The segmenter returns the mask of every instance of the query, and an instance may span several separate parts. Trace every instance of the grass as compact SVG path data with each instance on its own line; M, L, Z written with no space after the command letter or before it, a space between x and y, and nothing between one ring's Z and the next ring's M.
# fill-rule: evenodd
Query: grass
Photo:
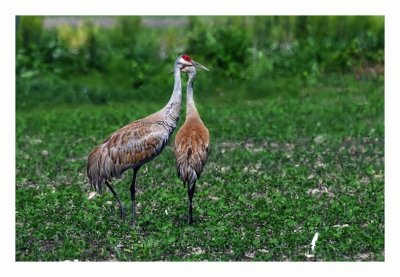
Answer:
M17 109L16 122L16 261L99 260L138 261L160 260L215 261L241 260L250 261L348 261L361 260L384 261L384 101L383 82L379 80L356 81L349 76L335 76L319 84L298 87L296 93L286 93L283 87L246 98L244 87L232 92L221 89L213 96L202 97L199 89L196 97L200 114L211 132L211 153L194 198L194 224L190 226L185 223L187 192L176 175L172 143L153 161L139 170L137 190L137 229L131 229L129 222L121 222L115 200L109 192L89 200L88 196L91 191L85 173L86 156L92 148L111 132L134 119L140 118L162 108L164 101L132 101L125 103L58 105L33 109ZM127 172L121 180L114 181L115 187L125 204L129 207L129 188L132 172ZM317 231L319 235L314 258L307 257L312 239Z

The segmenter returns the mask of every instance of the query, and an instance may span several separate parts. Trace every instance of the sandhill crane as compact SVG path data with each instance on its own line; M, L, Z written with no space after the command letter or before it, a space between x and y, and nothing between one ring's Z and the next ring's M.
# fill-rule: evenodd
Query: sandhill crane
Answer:
M188 186L188 216L187 220L189 224L193 224L192 205L192 201L195 190L196 181L200 176L208 157L209 147L209 132L208 130L202 121L196 108L193 96L193 85L196 75L196 70L194 66L189 66L181 71L188 72L189 77L187 87L187 93L186 118L184 123L177 133L175 140L175 151L177 172L178 176L184 184Z
M174 89L169 101L164 108L157 112L146 117L132 122L113 133L104 140L103 143L93 148L88 157L87 164L87 173L91 185L97 192L101 193L104 183L115 196L120 209L121 218L125 219L125 209L118 195L109 183L113 177L118 178L128 169L133 169L133 176L130 188L132 213L132 225L135 226L135 185L137 172L143 164L147 163L160 154L165 147L176 126L180 114L182 93L180 71L187 66L196 66L203 68L201 64L195 62L187 55L181 55L176 60L174 67Z

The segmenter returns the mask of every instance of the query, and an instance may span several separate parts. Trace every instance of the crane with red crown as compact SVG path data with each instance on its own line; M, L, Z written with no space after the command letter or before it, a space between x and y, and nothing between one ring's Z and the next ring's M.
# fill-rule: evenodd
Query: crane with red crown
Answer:
M104 183L115 197L119 206L121 218L125 219L125 208L118 195L109 182L114 178L120 178L123 173L129 169L133 169L133 176L130 188L132 216L132 224L134 227L136 218L135 205L136 177L141 166L151 161L162 152L176 127L178 121L181 108L182 93L180 72L187 66L194 66L205 69L205 67L194 61L187 55L181 55L176 60L174 67L174 89L169 101L161 110L146 117L132 122L109 135L100 145L94 147L90 153L87 160L87 173L91 186L100 194L103 190Z

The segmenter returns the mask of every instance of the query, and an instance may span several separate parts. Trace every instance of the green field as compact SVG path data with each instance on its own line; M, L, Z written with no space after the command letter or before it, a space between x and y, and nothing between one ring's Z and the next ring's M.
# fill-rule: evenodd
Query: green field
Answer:
M89 151L115 129L158 110L166 103L172 90L172 77L164 82L165 92L159 99L133 98L127 101L95 105L91 103L46 105L16 110L16 261L52 260L116 260L120 261L187 260L303 261L308 260L327 261L384 260L384 94L382 78L365 78L357 81L352 75L331 75L313 84L303 84L288 79L278 86L259 87L256 94L249 87L219 86L210 93L202 94L207 88L203 71L195 85L195 96L200 114L209 129L211 138L211 152L194 197L194 225L186 225L187 191L176 175L172 140L162 154L139 171L137 182L137 229L132 229L129 221L123 222L119 217L118 207L110 191L88 200L91 190L86 176L85 163ZM129 188L132 172L127 171L123 179L113 182L125 205L129 206ZM314 258L306 258L315 232L319 233ZM178 127L184 121L184 108Z
M96 261L176 261L385 261L384 178L384 100L385 16L118 16L114 17L16 16L16 222L16 261L61 261L65 260ZM194 225L186 224L187 190L177 177L173 149L174 133L169 144L158 157L139 171L137 181L137 227L133 229L129 221L122 222L114 196L109 192L93 197L86 175L86 159L91 149L116 129L161 109L169 99L173 86L172 66L176 58L184 53L211 69L210 73L202 71L197 74L194 93L200 115L210 131L211 152L194 197ZM132 171L112 183L126 205L130 204L129 189ZM311 243L317 232L319 236L313 253ZM184 120L185 108L183 104L178 129ZM186 87L186 75L183 79L183 92Z

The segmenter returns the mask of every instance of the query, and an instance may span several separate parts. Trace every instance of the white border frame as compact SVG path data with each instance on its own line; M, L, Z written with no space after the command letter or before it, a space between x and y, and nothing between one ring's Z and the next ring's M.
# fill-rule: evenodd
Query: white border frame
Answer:
M400 230L399 226L400 196L398 182L400 161L399 148L400 140L398 119L400 119L398 111L400 89L396 81L399 77L400 16L396 11L395 1L347 0L326 1L322 0L286 0L272 1L248 0L239 2L234 0L207 1L179 0L164 1L160 0L141 1L117 0L110 1L96 0L71 0L67 1L45 0L20 0L18 1L1 1L1 38L0 64L1 68L0 115L1 124L0 145L4 151L1 156L1 185L2 189L0 205L1 221L1 237L0 246L3 274L7 274L7 270L14 275L45 276L58 275L65 276L89 274L99 276L113 276L117 274L142 275L156 274L165 275L201 276L205 274L244 275L273 275L332 276L353 274L360 276L394 275L398 267ZM256 262L230 263L112 263L65 263L15 262L15 81L15 15L385 15L385 262L341 263L337 262L327 263Z

